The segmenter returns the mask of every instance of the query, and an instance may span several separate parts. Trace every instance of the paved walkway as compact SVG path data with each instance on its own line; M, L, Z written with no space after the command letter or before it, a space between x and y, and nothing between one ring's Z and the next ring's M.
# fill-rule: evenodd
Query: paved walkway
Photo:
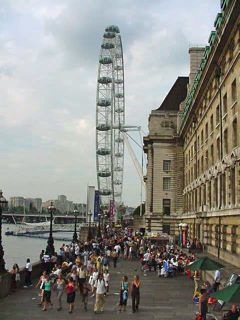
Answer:
M150 273L145 277L140 270L139 262L120 261L116 269L110 271L111 276L110 289L110 294L106 299L105 312L102 314L94 315L93 308L94 298L89 298L89 307L87 312L84 311L78 294L77 293L75 309L72 315L67 313L66 295L63 296L63 302L64 310L57 312L55 293L53 293L53 308L44 313L37 305L39 297L37 289L19 289L19 291L5 298L0 300L0 320L21 320L56 319L60 320L64 319L102 319L106 320L129 319L140 319L185 320L189 320L194 319L194 313L195 307L192 303L193 282L187 279L186 276L180 275L175 278L158 278L154 272ZM139 312L132 314L131 309L131 299L129 298L128 304L126 312L118 313L118 303L119 297L118 293L119 284L123 275L127 274L131 280L135 273L139 274L142 282L140 308Z

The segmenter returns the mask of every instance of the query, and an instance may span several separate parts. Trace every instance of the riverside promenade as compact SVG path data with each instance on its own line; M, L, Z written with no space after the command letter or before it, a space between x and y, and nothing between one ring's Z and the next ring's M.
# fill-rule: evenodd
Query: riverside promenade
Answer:
M49 319L53 320L72 319L103 319L107 320L124 319L133 319L144 320L148 319L175 320L189 320L194 319L194 312L196 309L192 302L193 282L189 280L183 275L179 275L174 278L158 278L155 272L148 273L145 277L140 270L140 263L132 260L132 262L120 260L115 270L110 269L110 292L106 299L105 310L103 314L94 314L93 311L94 298L89 297L88 312L84 312L79 293L77 293L74 312L70 315L67 310L66 295L63 296L63 311L57 311L56 297L54 291L52 294L53 307L46 312L41 311L41 308L37 305L39 301L38 294L39 290L34 288L24 289L20 289L7 297L0 300L0 320L36 320ZM118 313L119 287L121 279L124 274L128 275L130 281L134 274L139 274L141 281L141 294L140 309L138 313L131 313L131 298L128 299L128 304L126 312Z

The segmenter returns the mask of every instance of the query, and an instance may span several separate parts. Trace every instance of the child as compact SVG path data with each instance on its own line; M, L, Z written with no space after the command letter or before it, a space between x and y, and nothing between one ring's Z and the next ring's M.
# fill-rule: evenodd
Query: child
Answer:
M119 312L121 312L123 306L123 310L126 311L127 302L128 298L129 285L128 281L128 277L125 275L124 277L123 275L122 281L120 287L120 295L119 308Z

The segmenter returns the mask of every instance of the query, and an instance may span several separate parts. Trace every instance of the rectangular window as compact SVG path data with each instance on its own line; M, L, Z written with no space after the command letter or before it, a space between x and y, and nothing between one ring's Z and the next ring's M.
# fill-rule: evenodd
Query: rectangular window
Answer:
M235 167L231 169L231 204L234 205L236 204L236 182L235 171Z
M219 104L216 108L216 125L219 124L220 120L220 113Z
M227 154L228 154L228 132L227 128L224 132L224 153Z
M163 230L162 228L163 232L163 233L170 234L170 225L166 224L163 224Z
M218 180L216 177L214 180L214 194L215 202L214 200L215 208L219 207L218 206Z
M237 123L237 119L234 119L233 123L232 124L232 128L233 144L233 148L237 146L238 146L238 134Z
M210 210L212 207L212 189L211 180L208 184L208 192L209 206Z
M224 116L227 112L227 93L226 93L223 98L223 114Z
M213 166L214 160L214 147L212 143L211 148L211 163Z
M163 190L165 191L169 191L170 190L171 182L171 178L169 177L163 177Z
M232 83L231 88L232 102L233 104L237 99L237 93L236 78Z
M205 139L208 139L208 123L206 123L205 128Z
M213 115L211 115L210 120L210 132L214 131L213 130L214 123L213 119Z
M206 151L205 156L205 164L207 170L208 168L208 151Z
M217 158L220 159L220 138L218 138L217 141Z
M203 130L201 132L201 147L203 145L204 141L204 137Z
M171 211L171 199L163 199L163 214L166 215L170 215Z
M226 193L227 195L226 190L226 175L224 172L220 178L220 183L222 183L222 204L224 208L226 205ZM221 180L222 177L222 182Z
M196 155L197 152L197 141L194 141L194 151Z
M163 171L167 172L171 171L171 160L163 160Z

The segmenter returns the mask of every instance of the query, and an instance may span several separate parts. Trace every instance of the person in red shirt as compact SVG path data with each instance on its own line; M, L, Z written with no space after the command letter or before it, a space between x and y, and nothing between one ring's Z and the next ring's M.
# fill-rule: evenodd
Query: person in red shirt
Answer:
M69 306L69 313L72 313L74 308L75 294L75 284L72 277L71 276L68 280L68 282L66 286L67 300L67 302Z

